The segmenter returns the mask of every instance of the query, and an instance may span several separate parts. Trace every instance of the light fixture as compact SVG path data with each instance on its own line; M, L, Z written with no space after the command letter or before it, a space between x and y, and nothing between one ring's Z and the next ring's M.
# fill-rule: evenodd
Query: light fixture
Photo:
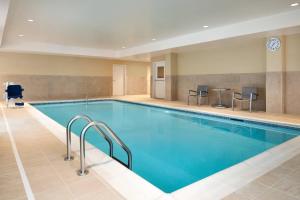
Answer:
M24 34L19 34L18 37L24 37Z
M289 5L292 7L299 6L299 3L293 3Z
M203 28L208 28L208 26L206 25L204 25Z
M127 46L122 46L122 49L125 49L126 47Z
M152 38L152 41L156 41L157 39L156 38Z
M34 22L34 20L32 19L27 19L28 22Z

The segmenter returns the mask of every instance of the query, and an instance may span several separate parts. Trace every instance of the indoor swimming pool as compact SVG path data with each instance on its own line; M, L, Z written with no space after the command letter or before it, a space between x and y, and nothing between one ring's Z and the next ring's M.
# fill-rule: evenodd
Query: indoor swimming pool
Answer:
M70 119L76 115L81 114L85 114L93 119L105 122L124 142L130 149L132 153L133 163L133 171L163 191L169 193L179 189L250 158L299 135L299 129L257 122L253 122L236 119L165 108L114 100L98 100L100 101L82 102L71 102L49 103L31 104L36 108L43 113L65 127ZM108 155L109 148L105 140L97 134L93 134L91 129L87 135L87 141ZM119 159L127 163L127 157L124 151L116 145L115 156ZM79 135L86 122L79 121L73 125L73 132Z

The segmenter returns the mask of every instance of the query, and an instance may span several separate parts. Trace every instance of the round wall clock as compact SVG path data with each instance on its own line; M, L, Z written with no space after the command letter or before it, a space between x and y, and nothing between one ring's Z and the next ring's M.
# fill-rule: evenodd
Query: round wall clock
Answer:
M280 39L276 37L271 37L273 38L268 39L266 46L268 47L266 48L272 52L275 52L276 51L280 48L281 44L281 43Z

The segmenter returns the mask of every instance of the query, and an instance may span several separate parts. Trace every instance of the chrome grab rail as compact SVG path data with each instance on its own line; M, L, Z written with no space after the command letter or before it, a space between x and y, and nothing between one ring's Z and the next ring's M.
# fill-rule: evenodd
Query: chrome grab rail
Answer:
M103 122L98 122L100 121L96 122L98 126L103 127L112 137L121 147L127 154L127 165L125 164L131 171L132 167L132 154L129 148L128 147L116 134L108 125ZM113 156L111 156L115 159L120 162L120 160L119 160Z
M90 127L94 127L98 128L100 130L99 126L105 129L122 148L127 153L128 161L127 165L125 164L129 169L132 169L132 155L130 150L129 149L119 137L103 122L99 121L94 121L85 126L80 135L80 170L78 170L77 174L80 176L86 175L88 172L88 171L85 166L85 136ZM115 158L112 153L110 156L120 162L122 162L120 160ZM103 133L107 136L103 131L101 132Z
M92 119L86 115L77 115L71 119L68 123L66 130L66 134L67 148L67 154L65 158L64 159L65 161L69 161L74 159L74 158L71 154L71 129L74 122L80 119L84 119L89 123L93 122L92 121ZM110 148L110 156L114 155L113 154L113 144L111 139L107 136L106 135L99 127L95 127L95 128L104 138L109 144Z

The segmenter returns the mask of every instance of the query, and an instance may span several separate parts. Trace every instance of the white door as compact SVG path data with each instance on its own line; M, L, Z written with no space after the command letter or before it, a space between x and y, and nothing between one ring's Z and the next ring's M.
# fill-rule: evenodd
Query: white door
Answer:
M126 73L126 65L113 65L113 96L120 96L125 95L125 91Z
M155 62L153 65L155 74L155 80L154 78L155 84L155 97L158 98L164 99L165 97L165 62L163 61L159 62Z

